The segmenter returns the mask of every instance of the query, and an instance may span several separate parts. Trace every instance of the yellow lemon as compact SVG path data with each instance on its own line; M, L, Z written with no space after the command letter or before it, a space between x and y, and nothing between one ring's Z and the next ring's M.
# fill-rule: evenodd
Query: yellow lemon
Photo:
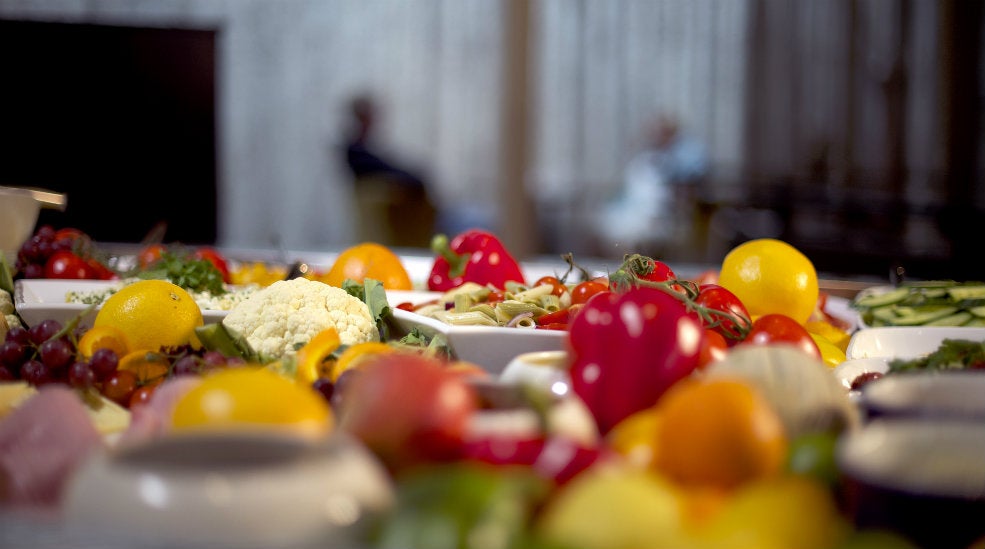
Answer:
M173 428L177 431L268 429L310 436L320 436L331 430L334 425L334 416L326 400L314 390L263 367L243 366L223 369L206 376L201 383L179 399L175 406L172 417Z
M94 321L94 327L110 326L125 334L127 350L146 349L158 352L163 347L177 347L188 344L197 347L202 347L194 332L195 328L204 324L201 309L190 294L179 286L165 280L141 280L125 286L105 300Z
M754 319L766 314L777 313L787 315L802 324L806 323L817 305L819 290L816 270L810 259L792 245L777 239L763 238L745 242L732 249L723 260L719 276L719 284L729 290L740 299Z

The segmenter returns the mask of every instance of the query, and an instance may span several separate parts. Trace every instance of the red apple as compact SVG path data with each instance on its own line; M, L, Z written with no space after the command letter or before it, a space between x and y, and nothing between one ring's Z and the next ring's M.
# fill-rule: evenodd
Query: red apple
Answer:
M362 441L392 471L399 471L407 467L431 461L445 461L455 459L461 455L463 442L471 417L479 407L479 396L461 373L448 368L443 361L416 354L399 352L377 355L360 367L344 386L338 409L339 427Z

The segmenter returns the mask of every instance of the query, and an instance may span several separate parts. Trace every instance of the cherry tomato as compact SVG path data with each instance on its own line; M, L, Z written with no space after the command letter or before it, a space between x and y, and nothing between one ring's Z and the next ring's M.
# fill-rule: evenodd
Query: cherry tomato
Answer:
M225 283L230 283L230 274L227 263L223 255L213 248L205 246L197 248L192 255L193 258L200 260L202 259L207 260L212 263L221 274Z
M669 280L675 280L677 277L673 270L665 263L651 258L647 258L647 262L651 271L650 273L645 275L638 273L637 274L641 279L655 282L663 282Z
M544 327L555 324L567 325L571 320L585 305L580 303L572 305L570 307L562 309L542 315L535 320L537 324Z
M498 290L491 290L486 299L487 304L492 304L501 302L505 300L505 292Z
M59 250L51 255L45 264L44 273L45 278L54 279L90 279L97 278L91 266L82 258L71 251L63 250Z
M729 345L734 345L744 338L750 327L750 314L739 298L729 290L716 284L707 283L699 286L699 293L695 299L695 303L708 309L727 313L736 319L734 320L727 316L722 316L715 314L708 320L703 319L706 327L715 322L721 322L711 328L721 334Z
M728 344L725 337L717 331L712 329L705 329L705 336L701 347L697 369L701 370L705 369L709 364L725 357L728 351Z
M534 287L544 284L548 284L552 286L552 294L559 297L563 295L567 290L566 286L556 277L547 275L542 277L535 282Z
M572 305L579 304L584 304L588 299L597 294L602 292L609 291L608 285L596 279L580 282L575 287L571 289L571 301Z
M137 257L138 263L141 268L146 268L158 261L166 250L165 246L161 244L150 244L140 251Z
M53 240L57 241L62 240L68 240L73 241L86 236L84 232L76 228L62 228L55 231Z
M820 350L808 331L799 323L789 316L777 313L762 315L752 323L751 330L742 344L757 344L762 345L779 344L790 344L796 347L820 360L821 356Z

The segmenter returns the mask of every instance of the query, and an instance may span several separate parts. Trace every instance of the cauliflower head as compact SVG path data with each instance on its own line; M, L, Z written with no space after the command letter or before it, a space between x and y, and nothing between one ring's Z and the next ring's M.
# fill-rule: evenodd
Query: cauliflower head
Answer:
M232 309L222 322L225 327L244 336L254 350L264 356L277 359L295 355L297 350L323 329L332 327L336 329L343 344L350 345L379 339L379 332L369 307L362 301L340 288L321 282L299 277L292 280L281 280L258 290Z

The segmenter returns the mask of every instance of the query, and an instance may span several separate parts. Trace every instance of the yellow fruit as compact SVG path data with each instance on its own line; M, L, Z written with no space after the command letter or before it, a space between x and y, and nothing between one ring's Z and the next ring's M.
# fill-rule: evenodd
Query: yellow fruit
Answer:
M145 384L156 381L161 381L167 376L170 366L170 362L166 356L156 352L152 352L146 349L132 351L119 359L118 369L131 371L135 373L140 384Z
M413 286L409 274L399 258L392 250L380 244L369 242L365 242L351 247L341 252L328 272L322 277L322 281L334 286L340 287L347 278L361 283L365 278L370 278L380 281L386 290L412 290Z
M822 483L800 476L787 475L756 481L744 486L728 500L700 534L709 547L725 549L819 549L835 547L849 534L848 526L838 509L830 490Z
M340 354L329 376L333 382L338 380L339 376L345 371L358 366L366 360L373 356L395 352L395 348L385 343L376 341L364 342L352 345Z
M583 472L558 490L541 513L535 526L546 541L565 547L577 547L583 549L645 549L663 547L682 547L682 505L676 488L664 478L651 472L632 468L603 468Z
M806 256L790 244L774 239L765 238L747 241L733 248L724 258L719 275L719 284L732 292L740 299L754 319L765 314L776 313L785 314L802 324L806 323L816 306L819 294L817 275L814 265Z
M846 360L846 353L841 349L825 337L815 333L809 333L817 345L821 353L821 360L830 368L834 368Z
M331 377L331 364L325 361L340 346L341 342L338 332L333 326L319 332L299 350L296 356L296 382L303 384L311 384L320 377Z
M851 337L851 333L841 329L826 321L820 320L811 320L806 323L805 326L809 333L816 334L824 337L844 352L847 351L847 347Z
M308 386L302 385L268 369L254 366L227 368L206 376L201 383L186 394L176 403L172 418L173 428L177 431L268 429L296 433L308 436L319 436L328 432L334 425L334 417L330 407L323 397Z
M122 332L126 338L126 348L131 350L142 349L157 351L164 347L174 347L190 344L195 347L202 347L193 330L204 323L201 310L191 295L181 287L165 280L141 280L128 285L112 295L103 303L94 321L94 327L109 326Z
M617 423L605 436L608 446L621 455L632 465L642 468L652 467L656 460L659 450L657 442L657 435L659 423L659 414L655 406L636 412Z
M86 331L79 340L78 347L79 353L87 360L91 358L95 351L104 348L110 349L116 353L118 359L124 357L128 352L126 335L122 331L115 327L110 325L102 325L97 327L93 327Z

